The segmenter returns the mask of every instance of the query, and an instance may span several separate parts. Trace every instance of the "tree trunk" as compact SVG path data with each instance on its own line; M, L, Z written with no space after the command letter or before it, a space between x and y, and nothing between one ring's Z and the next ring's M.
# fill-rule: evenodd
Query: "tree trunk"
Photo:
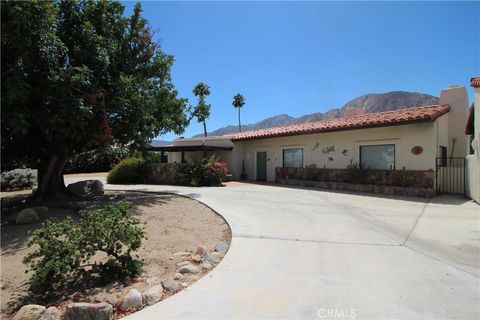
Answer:
M238 108L238 118L239 128L239 132L241 132L241 127L240 112L240 108Z
M63 196L69 194L64 182L63 171L64 168L68 159L67 157L62 156L52 155L44 167L40 168L38 177L39 181L38 186L37 195L43 198L49 198Z
M207 134L206 121L203 121L204 132L204 136L207 137Z

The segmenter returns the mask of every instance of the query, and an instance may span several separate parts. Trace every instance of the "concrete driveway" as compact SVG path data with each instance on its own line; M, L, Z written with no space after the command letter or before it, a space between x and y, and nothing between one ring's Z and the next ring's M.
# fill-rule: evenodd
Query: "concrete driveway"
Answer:
M480 248L479 244L480 220L480 206L465 199L443 196L431 200L415 198L392 198L363 194L349 194L315 190L246 184L234 184L223 188L198 188L138 185L122 186L105 185L107 189L175 192L201 201L222 215L231 226L233 235L231 247L222 262L206 276L185 290L157 304L131 315L127 319L158 319L163 318L190 319L298 319L480 319Z

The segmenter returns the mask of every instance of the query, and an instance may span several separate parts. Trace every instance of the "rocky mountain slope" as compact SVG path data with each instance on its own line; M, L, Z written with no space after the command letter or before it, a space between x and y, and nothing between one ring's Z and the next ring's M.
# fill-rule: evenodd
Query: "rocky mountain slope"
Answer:
M242 125L242 131L255 130L300 123L317 121L325 119L344 117L346 110L353 109L362 109L364 113L371 113L401 109L434 104L438 104L439 98L431 95L412 92L396 91L381 94L365 94L348 102L340 108L335 108L324 112L309 114L295 118L285 114L276 115L253 124ZM209 136L230 134L238 132L238 125L230 125L216 130L209 133ZM194 137L203 136L200 133Z

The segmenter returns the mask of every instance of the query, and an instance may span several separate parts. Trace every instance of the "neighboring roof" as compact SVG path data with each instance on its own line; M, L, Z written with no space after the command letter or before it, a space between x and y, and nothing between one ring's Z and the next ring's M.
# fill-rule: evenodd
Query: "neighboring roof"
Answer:
M168 152L168 151L172 152L187 151L212 151L225 150L230 151L234 148L232 147L213 146L209 145L165 145L167 146L152 147L148 148L148 150L153 151L164 151Z
M472 77L470 81L470 83L471 87L480 88L480 77Z
M467 121L467 123L465 133L466 135L470 135L474 134L474 108L473 103L471 107L470 106L469 115Z
M447 105L432 105L384 112L374 113L350 117L328 119L316 122L311 122L259 130L242 132L230 136L233 141L237 141L268 138L273 137L308 134L337 131L367 128L391 126L432 121L448 112L451 108Z

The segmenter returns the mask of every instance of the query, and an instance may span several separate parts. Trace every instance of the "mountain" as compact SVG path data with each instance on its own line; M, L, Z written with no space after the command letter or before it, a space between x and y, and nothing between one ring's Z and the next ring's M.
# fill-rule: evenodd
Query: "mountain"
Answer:
M361 109L366 114L415 107L439 103L439 98L431 95L413 92L397 91L378 94L365 94L348 102L340 108L335 108L324 112L309 114L295 118L285 114L276 115L253 124L242 125L242 131L255 130L301 123L319 121L325 119L344 117L347 110L354 109ZM208 135L214 136L229 134L238 132L238 125L230 125L208 133ZM196 137L204 136L203 134L193 136Z
M295 118L285 114L280 114L263 120L253 124L249 124L243 125L242 123L242 131L256 130L274 127L287 125L292 123L295 119ZM208 133L209 136L216 136L229 134L238 132L238 125L229 125ZM203 134L198 134L193 137L199 137L203 136Z
M151 146L156 147L168 145L172 143L171 141L159 140L152 140L150 144Z
M400 109L435 104L439 104L439 100L437 97L426 94L400 91L395 91L381 94L369 94L363 95L348 102L340 108L336 109L332 109L323 113L316 113L302 116L295 119L292 123L314 122L324 119L336 118L345 116L345 111L351 109L361 109L366 114L387 111L391 111Z

